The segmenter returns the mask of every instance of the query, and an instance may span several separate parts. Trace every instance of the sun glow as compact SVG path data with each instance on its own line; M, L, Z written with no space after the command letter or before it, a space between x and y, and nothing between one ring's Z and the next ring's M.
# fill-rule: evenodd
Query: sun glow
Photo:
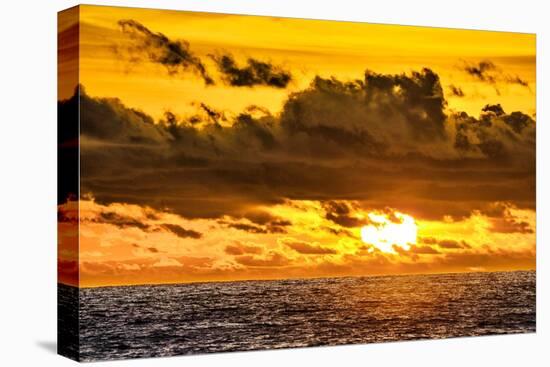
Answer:
M377 213L369 213L368 217L371 223L361 228L361 237L363 242L374 246L383 252L394 253L394 245L402 248L405 250L410 250L410 245L416 243L417 237L417 226L413 217L399 212L395 212L390 215Z

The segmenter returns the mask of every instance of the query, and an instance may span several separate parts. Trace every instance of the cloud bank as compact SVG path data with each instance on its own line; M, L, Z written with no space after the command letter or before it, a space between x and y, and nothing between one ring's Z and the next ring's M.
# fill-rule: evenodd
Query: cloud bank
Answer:
M446 110L446 101L437 74L427 68L410 74L385 75L367 71L363 79L352 81L316 77L307 89L290 94L279 115L253 114L248 110L227 120L223 126L210 116L182 118L171 117L158 121L116 99L95 98L83 92L80 98L81 118L81 142L82 194L90 193L100 202L126 202L171 210L186 217L220 218L226 214L243 218L255 205L276 204L288 199L331 201L337 199L356 200L361 206L376 208L395 207L421 218L441 218L446 215L462 217L495 201L510 202L519 207L535 208L535 120L520 111L508 113L499 105L488 105L476 116ZM330 215L333 221L354 221L335 206ZM60 114L70 114L69 102L60 102Z

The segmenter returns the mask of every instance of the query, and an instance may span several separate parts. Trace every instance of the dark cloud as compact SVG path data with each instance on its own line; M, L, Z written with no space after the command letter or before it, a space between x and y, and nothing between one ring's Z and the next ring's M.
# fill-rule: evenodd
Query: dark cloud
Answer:
M99 223L104 223L114 225L120 228L134 227L146 231L150 229L150 226L147 224L134 218L126 216L113 212L102 212L92 221Z
M445 124L446 117L444 109L446 104L438 76L429 69L424 69L420 72L413 72L410 76L404 74L394 75L378 74L367 70L364 80L349 82L342 82L333 78L327 79L316 77L309 88L304 91L292 94L284 107L280 123L290 132L296 134L305 134L315 138L319 144L338 147L362 156L366 155L377 156L389 153L401 146L404 150L409 149L414 140L416 145L440 140L445 138Z
M355 209L357 209L357 204L354 208L352 204L346 201L328 201L322 204L325 211L325 218L331 221L344 227L359 227L369 223L366 219L357 217L353 215Z
M464 67L464 71L471 75L477 79L484 82L492 83L492 84L496 82L496 78L493 74L497 69L494 63L490 61L481 61L476 64L466 64Z
M337 228L329 227L323 227L322 229L326 230L327 231L332 234L339 236L346 236L351 238L355 238L355 237L352 232L346 229Z
M501 105L500 104L492 105L487 104L486 106L482 108L482 111L485 112L493 112L495 115L500 116L505 114L503 109Z
M338 201L355 202L363 208L394 208L421 218L437 219L444 215L467 216L474 210L496 201L510 202L521 208L535 208L535 120L520 112L496 114L496 107L490 107L476 117L463 113L446 114L446 104L437 75L428 69L410 74L386 75L367 72L363 80L347 82L316 77L308 88L290 95L280 115L243 113L220 126L206 112L193 122L186 118L170 115L157 122L144 113L125 106L117 99L94 98L84 93L80 94L81 142L81 194L92 193L99 203L122 202L140 204L193 218L218 218L229 216L226 223L239 224L240 230L283 233L287 220L255 217L249 211L256 206L286 203L287 199L319 200L324 203L328 219L344 227L354 227L362 223ZM60 104L60 115L70 114L71 100Z
M516 75L511 75L506 73L492 62L488 60L484 60L477 63L469 63L465 62L461 69L479 81L495 85L499 83L516 84L530 89L528 82ZM499 94L499 90L495 87Z
M461 88L454 85L449 85L449 87L450 95L456 97L464 97L465 95L464 91Z
M469 116L465 113L458 114L453 116L456 130L455 141L455 148L466 153L484 156L503 163L507 161L511 163L520 160L534 168L535 143L536 139L535 130L535 121L529 116L518 111L506 114L501 106L497 105L486 105L483 109L479 119Z
M403 218L397 216L396 211L396 210L392 208L387 207L382 210L382 211L385 215L387 219L391 222L396 224L400 224L403 223Z
M518 208L513 202L503 202L501 201L492 203L480 209L479 212L489 218L492 227L491 229L496 232L507 233L522 233L526 234L530 233L534 233L534 228L531 228L531 225L521 218L516 217L515 212Z
M58 206L57 215L57 219L58 223L70 223L74 224L79 223L79 214L76 206L75 209L77 210L69 210L64 207L60 205Z
M189 238L198 239L202 237L202 233L192 230L186 229L178 225L174 224L169 224L165 223L167 224L162 224L162 228L163 228L171 232L181 238Z
M506 78L507 82L513 84L517 84L524 87L529 88L529 83L523 79L522 79L518 76L507 76Z
M448 239L439 239L432 237L423 237L419 238L419 242L423 244L430 245L436 245L443 249L459 249L472 248L466 241L462 240L460 241Z
M428 246L411 245L410 249L407 251L414 254L424 254L431 255L440 254L440 252L432 247Z
M503 116L503 120L507 125L511 127L513 131L517 134L521 134L525 128L533 128L535 124L534 120L529 116L520 112L516 111L508 115Z
M270 233L286 233L286 229L284 227L287 225L286 222L282 225L275 223L269 223L265 225L260 225L244 223L231 222L223 221L219 221L219 223L224 224L228 227L247 232L254 233L263 233L261 234Z
M124 215L110 211L105 211L99 213L96 217L90 220L91 222L109 224L122 228L130 228L132 227L137 228L145 232L159 231L161 228L174 234L181 238L189 238L198 239L202 237L202 233L184 228L179 225L166 223L159 226L153 224L149 224L137 218ZM68 214L62 208L58 212L58 216L62 222L71 220L75 220L69 215L73 213ZM152 215L151 212L147 212L145 216L148 220L155 220L159 218L155 215ZM138 245L134 245L135 247L139 247Z
M155 32L135 20L128 19L118 21L121 31L130 37L131 45L119 45L115 47L116 52L125 56L132 62L138 62L144 59L164 66L170 75L175 75L183 72L192 71L201 77L207 85L214 85L215 81L208 72L203 60L191 51L189 42L185 40L171 39L159 32ZM241 87L264 86L279 88L286 88L292 79L292 74L281 67L268 62L252 58L248 58L245 66L239 66L232 55L228 54L210 55L224 82L230 86ZM202 105L210 115L210 111L206 105ZM216 117L213 113L210 117Z
M227 254L232 255L257 254L261 254L263 252L263 248L260 246L242 244L242 243L238 242L237 244L231 245L226 246L225 251Z
M200 106L203 111L205 111L210 120L215 124L218 124L220 119L226 120L223 114L217 111L203 103L200 103Z
M530 224L524 221L518 221L514 219L510 218L493 218L491 221L491 230L502 233L517 233L530 234L535 232L531 227Z
M290 264L290 260L283 255L279 253L275 252L271 252L267 257L259 257L251 255L246 255L236 256L235 259L236 262L242 265L253 267L277 267L284 266Z
M295 251L302 254L313 255L324 255L337 254L337 251L333 249L321 246L316 244L312 244L304 241L292 240L284 241L284 244Z
M184 40L172 40L163 34L154 32L135 20L127 19L129 20L120 20L118 23L122 31L130 37L133 42L125 51L129 53L133 62L145 58L152 62L160 64L167 68L168 72L173 75L185 71L191 70L200 76L207 85L214 84L214 80L208 74L205 66L198 56L191 52L190 47L188 42Z
M225 223L230 227L243 230L254 233L286 233L286 227L291 226L292 222L272 215L266 212L258 211L243 213L244 218L251 222L251 224L235 223Z
M432 245L433 244L437 244L438 242L438 240L436 238L432 237L422 237L418 239L420 240L419 241L423 243Z
M260 85L278 88L286 88L289 83L292 79L291 73L285 70L280 67L264 61L257 60L253 58L248 58L246 66L239 67L232 55L226 54L221 56L211 55L212 60L214 60L226 83L232 86L241 87L250 87Z
M74 97L80 95L80 85L77 85L72 98L58 102L57 141L57 182L57 201L58 205L62 204L70 200L74 200L78 197L79 187L79 174L78 170L79 156L79 125L77 124L79 113L79 99ZM76 35L76 47L78 50L78 32ZM60 79L66 80L71 78L65 77ZM63 62L61 55L59 62ZM75 55L75 59L79 58Z
M267 212L263 211L252 211L244 214L245 218L254 223L259 225L282 226L282 227L292 225L291 221L275 216Z

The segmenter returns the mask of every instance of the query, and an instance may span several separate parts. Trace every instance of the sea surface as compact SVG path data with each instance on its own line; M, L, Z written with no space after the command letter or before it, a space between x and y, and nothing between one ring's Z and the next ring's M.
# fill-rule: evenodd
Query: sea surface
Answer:
M90 288L79 289L80 360L86 361L281 348L384 342L393 341L536 332L536 277L534 271L523 272L477 273L458 274L333 278L298 280L254 281ZM68 287L61 287L61 292L68 291Z

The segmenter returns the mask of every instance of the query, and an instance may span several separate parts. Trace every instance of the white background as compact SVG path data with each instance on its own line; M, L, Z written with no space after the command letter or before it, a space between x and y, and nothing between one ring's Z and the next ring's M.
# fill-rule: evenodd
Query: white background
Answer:
M0 294L0 366L63 366L75 363L55 355L56 324L56 11L78 4L73 1L49 0L35 1L4 1L0 16L0 198L0 267L2 288ZM548 10L544 9L545 1L514 0L486 1L437 1L409 0L351 1L259 0L203 1L165 0L104 1L94 0L96 4L119 5L207 11L400 24L515 31L537 33L537 70L538 200L537 333L526 335L452 339L439 341L410 342L259 352L237 353L100 363L115 366L278 366L385 365L430 366L527 366L548 365L549 326L548 233L549 175L547 171L550 136L547 117L548 87L549 43Z

